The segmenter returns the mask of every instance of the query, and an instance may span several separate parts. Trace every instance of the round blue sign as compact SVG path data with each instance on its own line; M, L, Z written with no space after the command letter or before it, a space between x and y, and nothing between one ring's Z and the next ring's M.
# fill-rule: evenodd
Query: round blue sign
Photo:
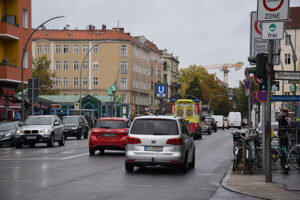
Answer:
M261 102L266 102L267 100L267 91L265 90L258 90L256 94L257 99Z
M244 74L247 80L248 79L250 78L250 74L247 69L248 68L245 68L244 73Z
M251 86L251 81L250 80L246 80L244 83L244 85L245 89L249 90Z

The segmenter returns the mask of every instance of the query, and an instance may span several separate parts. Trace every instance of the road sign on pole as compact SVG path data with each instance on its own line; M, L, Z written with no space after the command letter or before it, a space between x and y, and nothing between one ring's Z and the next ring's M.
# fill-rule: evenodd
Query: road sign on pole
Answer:
M168 97L168 84L166 83L156 83L155 86L155 98L158 99L167 99Z
M260 81L257 77L256 74L254 74L253 79L256 85L260 85Z
M284 23L282 22L273 22L271 23L263 23L262 26L262 39L269 40L283 39L284 25Z
M267 100L267 91L265 90L258 90L256 94L257 99L261 102L266 102Z
M244 74L247 80L248 79L250 78L250 74L247 69L248 68L245 68L244 73Z
M246 80L244 83L244 86L246 90L249 90L251 86L251 81L250 80Z
M287 21L289 16L289 0L258 0L257 9L258 14L257 21L261 22L280 21Z
M274 79L279 80L300 80L300 72L298 71L274 71Z

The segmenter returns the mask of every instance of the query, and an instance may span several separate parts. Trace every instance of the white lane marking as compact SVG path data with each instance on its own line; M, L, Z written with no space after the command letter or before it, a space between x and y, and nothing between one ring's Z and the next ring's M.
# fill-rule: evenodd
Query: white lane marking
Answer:
M66 154L70 154L75 152L75 150L70 150L61 152L59 153Z
M0 180L0 182L13 182L26 183L32 183L35 181L29 180Z
M4 159L6 158L0 159L0 161L32 161L47 160L65 160L74 158L84 156L90 154L88 153L83 153L85 154L80 154L66 157L60 158L46 158L48 157L40 158L16 158L12 159L14 158L10 159L11 158Z
M18 169L23 167L11 166L7 166L4 168L11 169Z
M122 184L114 183L110 183L100 182L102 183L97 183L97 184L101 185L114 186L124 186L139 187L152 187L152 185L148 185L136 184ZM95 183L87 182L77 181L73 181L70 183L77 184L92 184L94 185Z

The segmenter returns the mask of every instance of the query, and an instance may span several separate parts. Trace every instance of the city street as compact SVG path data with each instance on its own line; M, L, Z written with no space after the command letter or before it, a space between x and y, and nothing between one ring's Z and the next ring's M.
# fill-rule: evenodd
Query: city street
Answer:
M211 135L204 135L202 140L196 140L196 168L184 174L177 170L160 167L156 167L136 168L133 174L126 174L124 167L124 152L109 151L103 155L89 156L88 149L87 140L70 140L66 141L66 146L60 147L56 144L54 148L49 148L42 144L40 144L33 148L26 147L21 149L17 149L9 147L0 147L0 185L1 191L0 200L24 199L76 199L80 200L85 199L125 199L129 200L142 199L176 199L180 200L185 199L254 199L227 191L220 186L220 182L231 165L232 153L232 141L231 130L219 130Z

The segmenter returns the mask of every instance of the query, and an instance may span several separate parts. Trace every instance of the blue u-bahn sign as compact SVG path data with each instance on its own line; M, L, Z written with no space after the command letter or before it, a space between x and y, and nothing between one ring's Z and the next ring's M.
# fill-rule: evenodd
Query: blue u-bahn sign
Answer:
M168 97L168 84L166 83L156 83L155 86L155 98L158 99L167 99Z
M287 95L272 95L271 97L271 101L285 101L289 102L292 101L290 102L300 101L300 95L293 96Z

